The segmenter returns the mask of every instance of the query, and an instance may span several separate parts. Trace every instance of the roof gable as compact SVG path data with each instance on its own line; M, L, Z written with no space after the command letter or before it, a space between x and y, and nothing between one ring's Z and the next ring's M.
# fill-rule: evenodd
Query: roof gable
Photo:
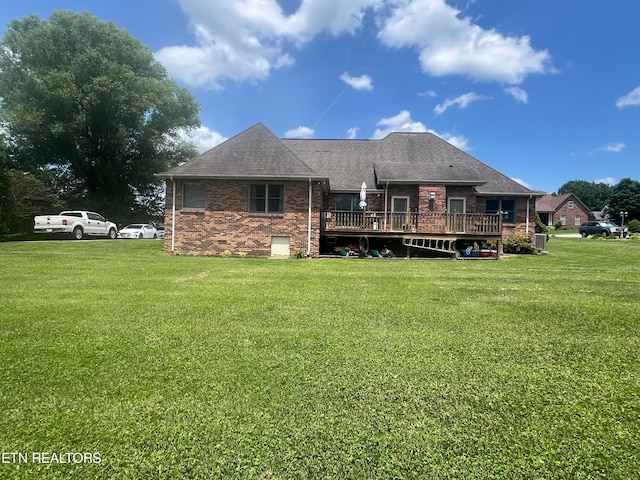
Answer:
M259 123L231 138L182 165L160 175L164 177L215 178L302 178L318 177L317 173L300 159L288 148L263 123Z
M556 212L559 208L570 200L572 200L580 206L585 211L589 212L590 210L576 195L572 193L560 195L545 195L536 201L536 211L541 212Z

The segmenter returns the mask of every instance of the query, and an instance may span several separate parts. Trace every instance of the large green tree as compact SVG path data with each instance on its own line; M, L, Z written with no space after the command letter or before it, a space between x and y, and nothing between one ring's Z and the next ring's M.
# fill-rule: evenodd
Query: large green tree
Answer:
M561 195L571 193L575 194L588 208L594 211L600 211L608 204L608 200L611 192L611 187L604 183L589 182L584 180L570 180L561 186L558 190L558 194Z
M609 199L609 203L611 219L619 223L622 219L620 212L626 212L625 219L625 223L633 219L640 220L640 182L627 178L623 178L620 182L613 187L611 195Z
M7 123L14 163L30 168L50 171L55 174L55 187L71 207L96 209L116 220L123 222L146 211L158 185L153 175L197 154L192 145L183 143L184 133L199 125L199 107L190 93L169 79L164 67L155 60L150 49L113 22L102 22L89 14L59 11L46 20L33 15L10 23L0 45L0 91L3 119Z

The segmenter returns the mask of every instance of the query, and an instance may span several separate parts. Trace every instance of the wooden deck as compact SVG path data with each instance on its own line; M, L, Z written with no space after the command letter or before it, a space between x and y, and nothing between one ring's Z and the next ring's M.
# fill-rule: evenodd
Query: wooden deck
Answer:
M428 213L391 213L367 211L363 212L323 212L323 234L363 234L389 236L403 236L408 234L431 235L442 235L496 237L500 237L502 233L502 216L498 214L486 214Z

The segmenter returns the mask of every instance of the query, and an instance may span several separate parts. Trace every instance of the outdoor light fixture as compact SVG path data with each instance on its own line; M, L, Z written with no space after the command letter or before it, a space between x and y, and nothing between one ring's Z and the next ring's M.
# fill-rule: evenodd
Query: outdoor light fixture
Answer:
M620 213L621 219L620 238L623 238L624 236L624 223L625 217L628 217L629 213L625 211L621 211Z
M436 193L432 191L429 196L429 200L434 201L436 197Z

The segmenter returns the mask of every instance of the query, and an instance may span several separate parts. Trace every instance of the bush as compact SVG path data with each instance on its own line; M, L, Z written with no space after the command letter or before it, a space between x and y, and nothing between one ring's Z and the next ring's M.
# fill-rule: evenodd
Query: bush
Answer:
M635 219L630 221L628 225L629 231L631 233L640 233L640 220Z
M522 233L517 233L509 236L504 240L503 247L505 253L522 254L533 254L537 253L537 249L535 247L534 237L530 234Z
M536 233L547 233L549 229L548 228L541 220L538 214L536 213L535 221L536 225Z

